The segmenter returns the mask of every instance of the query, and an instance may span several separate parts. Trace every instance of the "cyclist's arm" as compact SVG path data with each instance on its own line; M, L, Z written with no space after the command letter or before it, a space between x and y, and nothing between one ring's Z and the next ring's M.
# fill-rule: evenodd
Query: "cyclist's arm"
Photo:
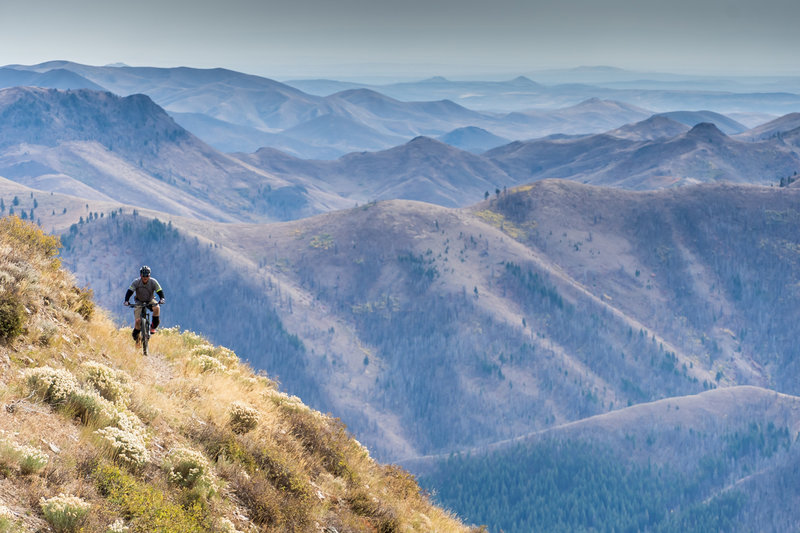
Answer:
M161 300L164 300L165 298L164 292L157 280L153 279L155 283L156 294L158 295Z
M130 287L126 292L124 300L126 302L128 302L130 298L133 294L133 291Z

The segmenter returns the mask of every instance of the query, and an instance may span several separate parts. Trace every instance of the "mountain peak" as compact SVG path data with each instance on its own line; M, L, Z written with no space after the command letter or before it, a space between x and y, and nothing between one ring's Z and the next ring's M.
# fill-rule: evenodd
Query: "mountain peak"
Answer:
M609 132L610 135L617 137L635 140L650 140L670 138L686 133L689 129L689 127L663 115L654 115L642 121L626 125Z
M532 86L537 87L540 85L526 76L519 76L515 78L509 82L514 85L521 86Z
M450 83L450 80L442 76L435 76L421 81L420 83L434 84L439 83Z
M693 127L687 134L687 137L710 141L727 139L727 137L715 124L707 122L701 122Z
M137 94L121 97L108 92L85 89L69 90L45 89L29 87L14 87L0 90L0 110L4 115L4 126L0 134L0 145L9 145L27 142L52 146L59 142L94 140L114 149L122 149L142 145L141 132L157 131L162 139L175 140L190 136L183 128L179 127L167 113L144 94Z
M423 148L433 147L438 148L450 148L448 145L440 141L430 137L421 135L414 138L404 145L408 147Z

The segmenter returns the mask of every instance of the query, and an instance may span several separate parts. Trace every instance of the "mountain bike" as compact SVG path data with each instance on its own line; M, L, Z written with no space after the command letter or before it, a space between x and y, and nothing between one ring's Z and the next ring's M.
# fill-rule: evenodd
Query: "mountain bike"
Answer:
M151 321L150 314L152 311L152 304L138 303L132 305L126 302L126 306L135 308L141 308L141 323L140 338L143 355L148 357L148 346L150 335L150 325Z

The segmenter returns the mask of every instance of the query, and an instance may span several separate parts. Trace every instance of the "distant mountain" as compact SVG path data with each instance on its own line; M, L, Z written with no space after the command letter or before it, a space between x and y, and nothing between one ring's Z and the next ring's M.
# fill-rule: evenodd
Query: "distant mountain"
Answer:
M333 159L351 151L337 149L330 146L317 147L306 142L278 133L268 133L251 127L238 125L213 118L203 114L195 113L179 113L170 113L176 122L189 131L196 132L202 132L204 142L223 152L254 152L262 147L269 146L283 151L296 157L312 159Z
M742 133L738 138L742 140L757 141L772 139L783 136L785 134L790 134L800 128L800 113L790 113Z
M0 89L0 175L7 175L24 184L38 184L48 190L84 195L91 189L102 197L133 205L156 208L168 213L220 220L270 220L295 217L328 209L338 204L326 205L331 198L314 198L314 192L251 167L208 146L182 128L146 95L135 95L122 98L109 93L84 90L72 91L32 88Z
M506 121L515 125L519 128L527 128L528 132L540 131L547 135L558 133L567 134L599 133L607 131L629 123L641 121L651 116L652 112L638 107L629 105L621 102L592 98L575 105L555 110L536 110L512 113L505 116ZM499 128L493 131L504 131Z
M721 181L744 183L772 184L800 169L800 153L794 146L768 141L753 143L740 141L727 136L712 124L700 123L686 133L671 138L635 141L636 135L623 138L612 137L613 133L571 139L518 142L489 151L483 155L502 169L518 183L549 177L571 179L585 183L611 185L633 189L651 189L691 183Z
M306 145L315 147L318 152L325 150L329 153L335 152L337 156L356 151L380 150L395 146L404 142L404 136L389 134L375 130L364 123L347 117L331 114L326 114L283 131L281 136L286 138L293 139ZM276 146L277 143L265 143L265 146ZM309 153L308 149L303 153Z
M384 137L377 143L364 133L372 129L385 136L402 138L397 145L420 135L438 137L460 127L477 127L511 140L539 138L554 134L575 134L598 133L642 120L654 112L670 112L687 109L707 109L715 113L780 114L796 110L800 103L800 96L788 93L729 93L704 91L617 89L578 84L545 86L523 76L500 82L453 81L438 77L418 82L373 86L325 82L329 88L345 89L324 97L307 93L277 81L223 69L158 68L115 66L97 67L58 61L31 66L10 66L17 72L44 75L51 72L68 71L120 95L146 94L171 113L192 116L192 132L209 143L226 151L247 152L267 141L270 147L286 149L296 156L332 158L347 152L390 148ZM353 133L352 139L343 134L333 140L328 132L330 119L320 117L336 117L352 123L344 130ZM699 121L716 123L725 132L733 133L738 127L718 116L685 118L691 127ZM306 148L280 137L264 137L262 133L280 134L289 129ZM222 142L220 137L226 129L232 135ZM607 101L624 102L616 109ZM199 115L206 115L214 121L200 120ZM309 135L308 139L299 138L299 132ZM603 109L590 109L604 102ZM221 123L244 127L236 129ZM634 107L641 111L637 114L631 113ZM534 110L520 115L522 109Z
M344 91L352 89L366 88L368 84L363 84L333 80L323 79L311 79L307 80L288 80L283 83L302 91L306 93L322 97L327 96Z
M499 112L509 112L532 108L549 109L572 106L592 97L621 101L662 112L686 109L705 109L724 114L744 111L780 115L794 111L800 104L800 77L745 77L733 78L633 72L611 67L585 67L566 70L533 72L524 77L503 81L478 81L450 80L439 77L427 80L381 85L359 85L400 100L413 101L448 99L473 110Z
M46 72L55 68L68 69L101 85L110 91L123 96L138 93L146 94L162 107L171 112L184 113L201 113L223 121L273 132L317 116L315 110L321 99L270 79L241 73L225 69L162 68L144 67L97 67L68 62L49 62L27 68L33 71Z
M467 109L448 100L425 102L403 102L368 89L354 89L331 95L325 99L326 103L334 108L334 113L358 119L367 125L385 133L407 136L415 136L423 134L441 134L451 129L453 125L468 125L488 121L490 117Z
M608 132L609 135L619 138L634 140L642 140L651 141L661 139L667 139L681 135L689 131L690 127L680 122L674 120L664 115L653 115L652 117L636 123L626 125Z
M427 137L419 137L405 144L384 151L352 153L333 161L304 161L278 154L270 150L262 150L252 155L238 154L241 159L270 173L288 180L300 176L318 188L360 203L386 199L405 199L430 202L449 207L463 206L483 198L487 191L492 191L508 182L508 177L490 162L476 155L461 150Z
M32 86L45 88L62 89L88 89L101 91L106 89L71 71L65 69L57 68L41 73L4 67L0 69L0 88L5 88L17 86Z
M739 134L749 129L746 126L726 116L710 111L674 111L660 114L666 117L691 127L704 122L713 124L724 133L728 135Z
M472 126L459 128L437 138L440 141L463 150L475 153L481 153L493 148L512 142L508 139L495 135L484 129Z

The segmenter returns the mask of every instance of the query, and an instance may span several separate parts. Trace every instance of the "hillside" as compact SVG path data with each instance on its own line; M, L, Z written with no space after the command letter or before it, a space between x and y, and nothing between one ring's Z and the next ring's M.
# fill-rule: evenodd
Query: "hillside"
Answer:
M468 531L460 522L432 505L409 475L397 467L381 466L371 459L368 450L351 438L340 421L309 409L296 397L279 392L275 382L241 362L231 350L211 344L193 332L167 327L151 340L151 356L143 357L135 348L128 329L117 329L92 302L91 292L75 287L73 278L59 267L57 240L12 216L0 220L0 262L3 266L0 296L0 399L4 407L0 422L0 530L5 531L41 531L49 526L64 532L121 530L145 532L326 531Z
M512 533L571 530L673 532L742 531L780 532L793 529L800 519L795 503L800 495L795 484L789 481L800 460L800 447L798 442L800 398L753 387L733 387L636 406L553 429L484 450L442 459L425 467L430 472L421 479L431 487L442 487L437 496L443 503L489 525L491 530Z
M793 356L798 307L795 233L800 230L796 207L798 189L719 185L640 193L549 180L499 193L469 209L448 209L416 202L379 202L300 221L269 225L219 225L172 218L171 225L123 216L100 218L77 226L66 240L65 259L83 282L93 285L102 304L122 313L117 303L137 264L150 263L164 286L180 295L164 319L194 329L204 328L214 341L231 347L255 366L278 376L286 391L303 396L314 408L337 413L377 456L392 461L471 448L645 402L735 385L755 385L797 395L798 369ZM242 314L260 319L257 328L226 314L206 325L195 311L199 301L233 301ZM113 256L99 250L118 250L120 241L127 245Z

